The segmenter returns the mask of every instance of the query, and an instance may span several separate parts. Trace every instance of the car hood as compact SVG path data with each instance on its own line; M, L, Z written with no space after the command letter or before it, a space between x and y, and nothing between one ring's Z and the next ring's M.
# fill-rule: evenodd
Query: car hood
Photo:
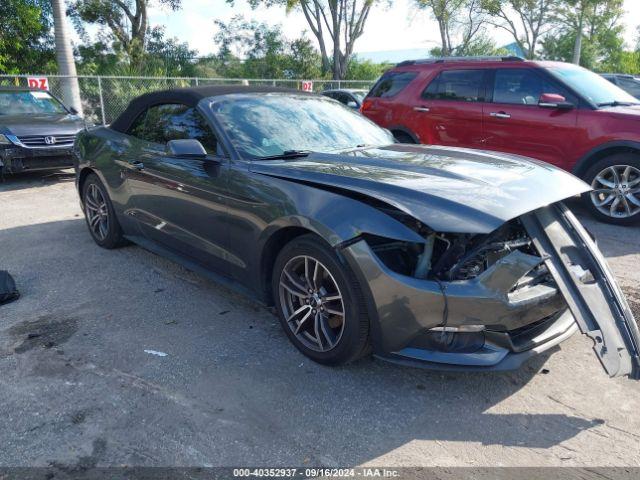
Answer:
M298 160L254 161L250 168L254 172L344 193L353 192L387 203L407 213L439 232L489 233L507 221L533 210L590 190L588 185L572 175L545 163L522 157L494 152L448 147L394 144L385 147L360 149L332 154L315 153Z
M84 127L84 120L80 117L76 115L64 114L25 114L23 115L0 115L0 133L9 133L17 136L34 135L69 134L75 134Z

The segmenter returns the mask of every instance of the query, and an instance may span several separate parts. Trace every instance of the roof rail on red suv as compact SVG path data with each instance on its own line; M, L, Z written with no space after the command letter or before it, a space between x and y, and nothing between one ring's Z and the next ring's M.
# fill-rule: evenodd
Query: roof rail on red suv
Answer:
M454 56L449 57L437 57L424 59L408 60L401 62L396 65L397 67L409 65L430 64L452 62L465 61L501 61L505 62L510 61L524 61L523 58L516 56L470 56L466 57Z

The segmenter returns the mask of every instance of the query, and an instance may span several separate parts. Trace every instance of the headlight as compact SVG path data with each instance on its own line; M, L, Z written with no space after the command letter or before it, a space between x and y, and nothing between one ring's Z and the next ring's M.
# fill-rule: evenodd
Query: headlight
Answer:
M6 135L0 134L0 145L12 145L12 143Z

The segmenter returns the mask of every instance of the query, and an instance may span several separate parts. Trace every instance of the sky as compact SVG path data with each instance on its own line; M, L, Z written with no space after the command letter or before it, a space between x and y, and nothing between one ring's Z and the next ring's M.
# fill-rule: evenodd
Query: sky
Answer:
M286 36L291 39L299 37L304 30L308 31L308 37L314 39L309 31L303 15L295 11L287 14L282 7L263 8L253 11L245 0L237 0L233 7L227 4L225 0L182 0L182 9L174 13L170 9L155 6L150 9L150 25L165 25L168 34L186 42L201 55L206 55L217 51L212 39L215 32L214 19L229 21L235 14L242 13L248 19L253 19L274 25L280 24ZM356 53L404 49L424 48L428 50L439 44L439 35L437 25L426 13L417 11L412 5L412 0L392 0L392 8L372 8L363 36L357 40L355 48ZM630 46L635 44L637 27L640 23L640 0L625 0L625 40ZM513 41L509 34L493 27L489 32L499 47Z

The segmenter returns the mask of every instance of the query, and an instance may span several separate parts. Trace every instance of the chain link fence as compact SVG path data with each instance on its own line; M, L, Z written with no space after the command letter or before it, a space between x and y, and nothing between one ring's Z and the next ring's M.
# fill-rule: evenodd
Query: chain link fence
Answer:
M275 86L297 89L302 89L302 83L310 80L218 78L162 77L91 76L77 76L83 110L83 114L87 120L96 124L108 124L115 120L133 98L145 93L163 89L205 85L231 85L235 84ZM0 75L0 86L10 86L27 87L29 77L47 77L50 91L59 98L63 98L63 83L65 79L72 78L59 75L6 75ZM347 80L341 81L312 79L314 92L339 88L368 89L373 85L373 81Z

